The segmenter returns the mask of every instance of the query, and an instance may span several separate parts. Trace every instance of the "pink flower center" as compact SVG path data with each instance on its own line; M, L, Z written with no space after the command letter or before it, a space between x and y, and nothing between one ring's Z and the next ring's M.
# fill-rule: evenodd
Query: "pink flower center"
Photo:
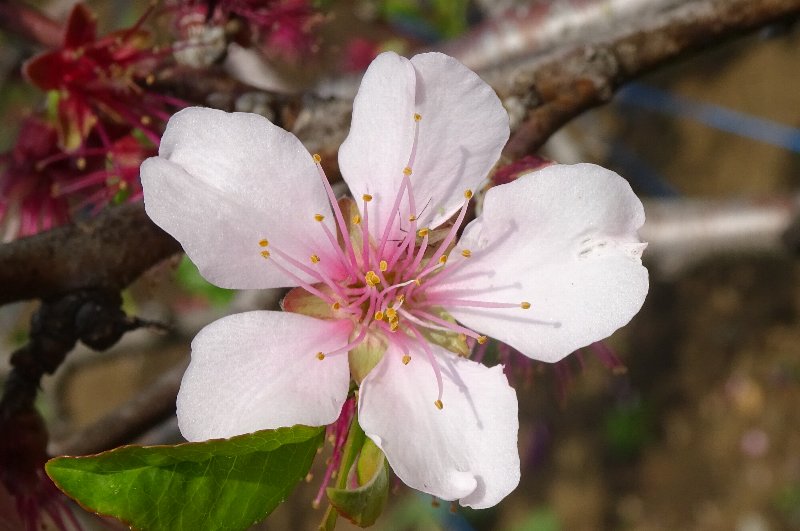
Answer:
M433 229L417 227L419 214L410 177L415 157L421 116L415 113L415 135L407 165L402 171L401 182L384 227L373 233L381 235L379 240L370 236L370 203L373 198L368 194L363 194L360 212L352 216L348 223L320 163L320 155L313 156L336 219L338 235L334 235L327 225L319 223L330 244L336 263L327 263L317 254L311 254L307 263L290 256L265 240L260 241L262 255L305 290L326 302L339 318L352 320L355 328L349 343L331 351L315 353L318 359L345 354L357 347L372 334L379 334L402 352L402 363L407 365L412 360L412 353L423 353L436 378L439 392L435 405L441 410L443 384L440 369L426 335L429 331L444 332L457 336L460 341L486 343L486 337L449 319L441 307L514 308L529 309L529 302L511 303L463 299L444 289L444 282L474 255L472 251L463 248L459 253L462 259L450 261L450 255L459 229L464 221L473 192L466 189L462 206L450 228ZM402 201L405 196L410 213L405 226L400 222ZM299 270L315 280L314 284L307 282L298 275ZM315 219L321 223L325 218L317 213Z

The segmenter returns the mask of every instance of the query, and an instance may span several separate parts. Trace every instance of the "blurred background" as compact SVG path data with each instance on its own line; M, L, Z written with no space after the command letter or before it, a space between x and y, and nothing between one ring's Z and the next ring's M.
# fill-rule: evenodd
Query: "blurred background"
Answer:
M785 22L690 55L624 87L607 106L582 114L549 139L539 155L565 163L584 161L605 165L627 178L643 200L649 218L641 236L652 244L644 256L651 273L651 291L640 314L606 342L614 355L586 351L554 367L511 361L508 371L520 399L520 448L523 469L521 486L497 507L483 512L451 507L395 483L387 509L374 529L555 531L611 529L652 530L682 529L756 531L800 529L800 270L800 231L795 226L800 186L800 28ZM267 27L243 28L251 19L234 15L205 25L207 13L190 2L159 3L144 20L156 43L188 42L171 55L171 69L194 72L201 85L206 71L238 81L235 89L205 90L206 102L179 93L180 99L269 114L274 95L303 92L319 99L351 90L358 74L378 52L389 49L408 54L421 49L442 49L456 55L502 89L505 65L622 29L650 10L680 2L577 0L386 0L380 1L302 0L281 3L299 10ZM123 294L125 312L170 325L166 334L147 329L127 333L118 344L102 354L78 346L52 377L45 378L37 404L51 431L50 449L56 453L80 447L82 437L144 394L166 411L155 427L133 439L143 444L180 441L168 397L188 361L189 341L200 328L224 314L276 305L280 292L229 292L206 284L186 258L173 258L145 274ZM0 148L8 154L19 147L22 123L31 116L52 114L53 100L21 74L21 65L47 47L8 29L0 30ZM320 458L309 479L262 525L263 529L314 529L323 513L311 508L325 466ZM9 372L9 354L25 342L35 302L0 307L0 380ZM101 35L134 25L147 8L145 2L93 1ZM58 22L66 20L73 2L57 0L31 3ZM4 239L14 240L20 232L7 208L1 215ZM127 200L120 187L102 201L104 206ZM10 159L4 158L4 184L12 180ZM88 529L107 526L83 519ZM336 145L346 128L329 140Z

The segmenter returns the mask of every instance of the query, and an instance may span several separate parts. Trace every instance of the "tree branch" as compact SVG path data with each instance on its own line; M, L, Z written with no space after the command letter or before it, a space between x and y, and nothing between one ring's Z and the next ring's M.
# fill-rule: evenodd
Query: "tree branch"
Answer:
M174 239L152 223L145 213L142 203L134 203L108 209L88 222L72 224L0 246L0 304L34 298L48 299L80 289L97 288L119 291L152 266L182 249Z
M625 34L601 43L581 46L565 54L552 55L518 71L516 82L505 100L512 100L526 112L526 117L511 138L504 151L505 157L512 160L535 151L558 129L585 110L608 102L620 86L672 60L716 43L789 17L796 17L800 12L800 0L699 0L671 7L643 21L642 25Z

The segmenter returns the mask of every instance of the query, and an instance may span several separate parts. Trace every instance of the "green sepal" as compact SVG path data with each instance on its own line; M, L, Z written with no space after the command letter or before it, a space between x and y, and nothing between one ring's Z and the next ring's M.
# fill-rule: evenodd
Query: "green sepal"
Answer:
M127 446L92 456L54 458L44 468L57 487L89 511L118 518L134 529L158 530L244 530L264 519L288 496L298 482L306 476L324 436L324 427L296 426L274 430L267 430L226 439L166 446L139 447Z
M468 357L471 352L464 335L455 332L449 331L438 330L420 327L420 331L426 340L460 356L464 357ZM456 324L456 320L451 316L444 309L436 307L429 310L430 313L438 317L451 323Z
M326 492L330 502L341 515L360 527L367 527L374 524L383 511L388 500L389 482L388 464L383 453L370 439L366 439L361 451L356 467L356 476L359 487L351 490L336 488L328 488Z
M281 307L283 311L300 314L315 318L329 320L337 318L337 312L324 300L301 287L295 287L289 291L281 302ZM314 286L325 292L331 291L325 286Z
M354 348L348 353L349 363L352 378L359 386L367 375L381 360L387 348L387 342L383 334L377 333L368 333L364 341Z

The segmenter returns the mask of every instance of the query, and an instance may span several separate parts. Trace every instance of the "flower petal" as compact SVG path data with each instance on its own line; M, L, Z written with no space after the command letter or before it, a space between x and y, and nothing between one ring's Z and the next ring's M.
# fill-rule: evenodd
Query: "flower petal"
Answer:
M625 324L638 312L648 291L648 274L641 262L641 254L645 246L636 234L645 219L642 205L626 181L613 172L591 164L554 165L523 176L511 183L493 188L486 195L482 214L467 227L447 266L461 268L430 292L459 299L512 303L530 302L530 310L470 308L454 303L440 303L462 324L506 343L532 358L553 363L579 348L606 337ZM464 249L471 250L471 257L464 259L459 252Z
M352 328L349 322L325 321L290 313L266 311L254 311L225 317L205 327L192 341L192 360L183 378L177 401L177 413L180 429L186 440L195 441L234 436L240 434L301 424L315 426L330 424L337 419L347 394L350 378L347 356L333 356L320 360L316 358L317 351L328 351L345 345Z
M339 151L339 163L344 177L355 197L368 193L376 199L370 206L370 225L373 236L380 236L389 215L411 154L414 136L414 113L420 113L419 134L411 179L419 226L437 227L461 207L464 189L475 189L497 160L509 134L508 117L494 91L475 74L455 59L439 53L420 54L409 61L388 51L379 56L367 70L354 103L351 131ZM406 220L410 209L404 198L400 219Z
M435 345L430 345L437 358L443 377L443 410L437 409L438 386L430 364L422 353L412 353L412 360L406 366L401 361L403 353L391 346L378 366L373 369L361 385L359 399L359 421L366 434L384 451L393 470L401 480L411 487L445 500L461 500L461 505L477 508L494 506L516 487L519 481L520 467L517 445L518 420L516 394L508 383L501 366L489 368L472 361L455 356Z
M160 145L159 156L143 162L141 172L146 211L155 222L179 241L206 279L222 287L243 289L294 286L298 283L262 258L259 240L268 239L271 248L277 248L299 260L306 261L312 253L329 258L331 246L313 215L317 213L327 216L323 223L331 223L330 208L315 165L310 155L297 138L257 114L227 113L215 109L190 108L179 112L170 119Z

